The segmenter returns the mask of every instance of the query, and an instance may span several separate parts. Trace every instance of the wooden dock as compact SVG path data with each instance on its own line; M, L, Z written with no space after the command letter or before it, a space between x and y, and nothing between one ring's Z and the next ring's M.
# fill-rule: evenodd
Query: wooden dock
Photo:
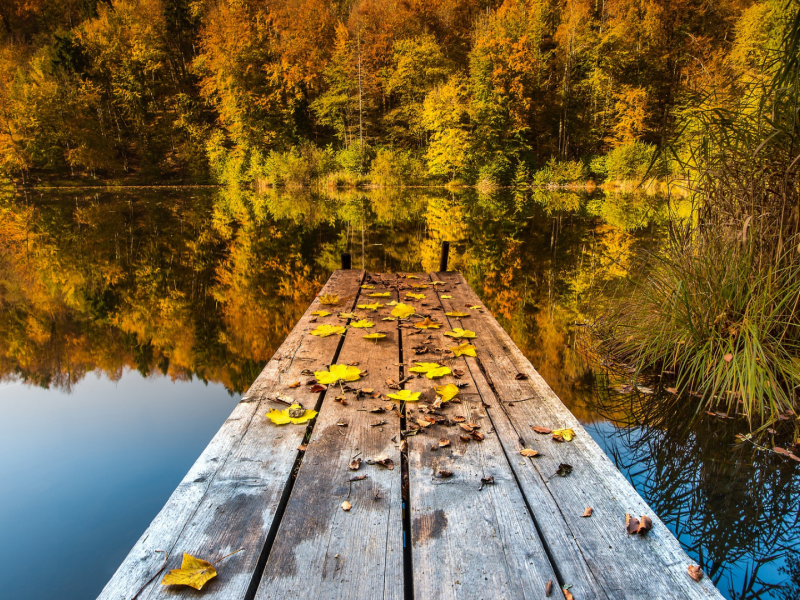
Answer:
M399 276L343 269L334 273L320 294L339 296L337 305L322 305L317 297L99 595L104 600L172 598L255 599L529 599L549 598L610 599L722 598L707 576L695 582L686 571L692 563L675 538L553 392L457 272ZM245 549L217 564L218 575L199 592L187 587L160 585L165 572L179 568L185 552L212 562L239 548ZM272 409L285 409L286 398L319 411L315 422L277 426L264 416ZM359 380L314 391L314 373L334 364L354 365L364 373ZM409 371L418 361L446 365L452 373L433 379ZM650 517L653 527L645 536L626 532L626 515ZM433 387L456 383L460 391L453 400L439 405ZM348 325L346 333L321 337L310 333L321 324ZM387 320L396 304L412 305L416 315L404 320ZM572 441L558 441L532 428L575 431ZM475 345L476 357L456 356L449 349L465 340ZM421 394L417 403L389 400L400 388ZM475 338L463 340L444 336L457 327L473 331ZM442 325L439 329L415 327L426 316ZM351 326L362 317L375 323L368 329ZM369 332L386 334L380 341L363 339ZM377 311L357 307L378 302ZM520 453L527 449L540 453L532 458ZM333 314L324 317L311 314L322 309ZM338 316L354 312L359 319ZM362 459L356 471L350 463Z

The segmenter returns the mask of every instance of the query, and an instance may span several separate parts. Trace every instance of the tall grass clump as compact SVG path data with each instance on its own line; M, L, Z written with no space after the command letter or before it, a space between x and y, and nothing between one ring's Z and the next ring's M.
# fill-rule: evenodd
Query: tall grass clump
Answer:
M675 376L677 388L699 399L699 406L743 414L751 424L770 423L794 411L800 379L800 320L797 313L800 294L800 263L793 259L756 269L758 245L751 240L719 232L693 233L683 239L673 239L670 247L652 256L645 275L629 299L623 302L608 322L614 332L609 346L614 354L636 365L638 370Z
M751 30L739 30L726 80L714 82L710 91L698 94L680 116L683 122L679 137L663 147L664 159L679 162L688 185L693 208L688 220L673 220L669 243L644 261L635 279L635 289L600 320L598 330L610 352L636 364L637 371L654 371L676 377L678 392L706 407L724 408L729 414L743 413L752 426L764 428L777 420L797 418L800 383L800 143L800 16L795 3L778 0L754 5L741 21Z

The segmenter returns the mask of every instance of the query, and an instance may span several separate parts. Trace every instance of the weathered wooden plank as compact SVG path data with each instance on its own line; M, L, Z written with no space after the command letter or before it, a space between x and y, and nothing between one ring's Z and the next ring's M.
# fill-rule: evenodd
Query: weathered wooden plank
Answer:
M412 301L419 313L442 323L441 329L422 329L402 328L403 361L410 367L417 361L443 363L456 373L463 373L460 378L450 375L432 380L424 376L416 377L405 383L406 389L421 392L424 399L431 402L435 399L434 385L465 384L455 400L432 412L428 402L406 405L407 421L421 425L417 434L408 437L413 583L414 595L418 598L462 599L503 598L544 598L548 580L558 587L558 583L527 506L487 415L482 400L463 357L454 358L446 349L459 343L443 335L449 328L437 295L432 287L424 291L428 295L427 308L418 300ZM454 421L458 417L477 426L482 441L476 440ZM446 417L446 423L425 426L425 417ZM439 447L439 439L447 439L449 446ZM450 471L452 475L443 477L441 471ZM494 483L481 483L490 477Z
M320 414L268 559L256 597L260 600L295 598L401 599L403 595L403 566L400 453L399 449L400 417L394 412L373 413L368 410L392 403L388 400L361 396L358 400L353 393L342 393L340 386L331 386L326 393ZM381 320L388 312L386 306L379 312L356 311L376 324L371 329L349 328L339 357L338 364L356 363L367 375L349 385L355 388L385 389L385 379L399 377L398 331L395 322ZM386 289L376 284L375 289L363 290L358 303L387 302L391 298L369 298L368 293L378 293ZM393 460L394 469L365 463L384 457ZM387 337L379 342L363 340L365 333L383 332ZM358 470L350 470L349 463L359 457L363 461ZM347 406L334 400L340 395L345 395ZM346 512L341 506L347 500L353 508ZM350 482L352 477L366 475L366 479Z
M183 551L212 561L237 548L244 547L244 551L229 558L220 567L218 577L209 583L203 594L205 598L226 599L242 599L250 585L253 573L298 452L305 430L302 426L278 428L267 423L264 415L270 407L282 408L267 399L278 392L286 393L313 407L320 395L310 393L306 387L291 389L288 384L308 378L300 374L304 369L318 367L333 360L339 346L339 340L332 338L321 339L307 334L316 326L310 313L321 308L319 301L314 301L229 417L101 593L100 599L131 599L141 588L138 598L171 597L195 597L191 590L168 588L159 585L162 573L153 577L163 563L164 555L155 550L166 551L169 555L165 571L180 566ZM345 305L352 308L364 271L336 271L320 293L336 293L349 298ZM153 581L141 589L151 577Z
M577 550L608 598L722 598L708 577L698 583L688 578L687 567L692 563L675 538L557 397L490 313L484 310L481 316L470 318L469 327L478 334L479 360L468 358L467 363L479 386L493 391L500 402L488 410L506 454L513 455L521 446L530 447L542 453L540 458L510 462L530 505L558 572L579 578L575 583L584 583L580 569L574 571ZM437 277L449 283L447 293L452 296L451 305L461 309L481 302L459 273L438 273ZM625 513L650 516L654 529L646 536L629 536L624 529ZM536 425L556 429L568 427L577 432L574 441L560 444L533 432L531 427ZM574 472L566 477L554 476L560 463L572 464ZM586 506L595 509L591 518L581 518ZM528 379L515 379L520 372ZM574 583L565 576L564 583Z

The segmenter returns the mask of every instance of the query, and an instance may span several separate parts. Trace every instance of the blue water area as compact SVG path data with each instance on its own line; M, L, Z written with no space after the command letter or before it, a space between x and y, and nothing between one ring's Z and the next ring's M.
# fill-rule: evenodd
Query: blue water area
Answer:
M163 376L142 377L137 371L126 370L117 382L92 373L66 391L35 387L17 382L0 382L0 412L3 416L0 443L0 597L15 600L39 600L47 598L77 600L94 599L234 407L238 397L232 397L221 384L206 384L201 381L173 381Z

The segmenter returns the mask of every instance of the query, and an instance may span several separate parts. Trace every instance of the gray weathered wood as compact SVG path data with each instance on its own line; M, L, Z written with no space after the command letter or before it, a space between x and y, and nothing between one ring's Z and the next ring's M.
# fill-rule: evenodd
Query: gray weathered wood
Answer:
M413 378L405 384L406 389L421 392L425 402L406 404L407 420L412 422L429 415L426 408L435 398L434 386L459 383L466 384L454 401L435 411L450 420L460 415L486 437L483 441L460 439L466 432L457 424L422 426L416 435L408 436L408 452L414 597L419 598L460 599L504 598L511 599L544 598L548 580L558 587L558 583L521 492L500 445L463 357L455 358L451 352L438 352L460 343L443 335L448 322L434 288L424 290L428 297L427 308L418 301L410 301L419 311L444 325L439 329L402 328L404 362L411 368L415 362L437 362L464 373L460 379L450 375L431 380L424 376ZM416 356L414 346L428 346L431 351ZM449 439L450 446L439 448L439 438ZM494 484L482 485L481 478L493 477ZM441 470L453 472L452 477L441 477Z
M720 594L708 578L696 583L687 574L688 565L693 564L676 539L558 398L490 313L485 309L479 318L473 317L468 327L477 333L478 360L468 359L470 371L495 393L500 403L489 410L501 441L507 453L512 456L523 445L541 452L542 456L533 460L510 461L523 491L534 509L534 515L558 570L568 574L578 557L568 543L570 538L608 598L721 598ZM460 274L438 272L437 277L447 282L452 305L461 309L467 304L482 304ZM625 513L650 516L654 529L646 536L629 536L625 530ZM539 425L553 429L572 428L576 433L575 440L567 443L553 442L551 436L535 434L530 427ZM566 477L554 476L560 462L573 465L573 473ZM585 507L592 507L594 512L591 518L581 518ZM524 374L528 379L515 379L518 373Z
M291 389L288 384L308 378L301 375L303 369L319 367L333 360L339 344L336 338L321 339L307 334L316 326L310 313L321 308L318 301L314 301L185 477L98 597L104 600L131 599L162 565L164 556L158 549L169 553L166 568L140 592L138 598L171 597L196 597L192 590L161 586L160 581L166 571L180 566L183 551L211 561L243 546L245 550L225 560L219 567L219 574L203 591L204 598L242 599L246 592L280 499L287 482L305 431L304 427L287 426L279 428L268 423L264 416L269 408L284 408L268 399L279 391L303 401L307 406L314 405L319 395L310 393L306 387ZM345 303L348 308L353 306L364 271L336 271L320 293L334 293L351 298Z
M368 409L392 404L388 399L356 399L354 393L345 393L346 406L334 400L343 393L338 385L329 387L281 524L270 553L257 594L257 600L296 598L359 598L400 600L403 596L403 572L400 453L399 449L400 417L393 412L373 413ZM380 320L389 313L385 306L377 313L359 309L356 313L374 322L375 328L349 328L337 363L342 364L356 363L367 375L349 386L385 390L385 379L398 377L399 359L396 322ZM379 284L372 290L363 290L358 303L388 302L391 298L369 298L367 294L384 290ZM391 470L365 461L389 457L395 464ZM380 342L364 340L363 335L375 332L387 334ZM358 471L349 470L353 458L363 458ZM347 512L340 507L345 500L353 507ZM366 479L350 482L351 477L366 474Z

